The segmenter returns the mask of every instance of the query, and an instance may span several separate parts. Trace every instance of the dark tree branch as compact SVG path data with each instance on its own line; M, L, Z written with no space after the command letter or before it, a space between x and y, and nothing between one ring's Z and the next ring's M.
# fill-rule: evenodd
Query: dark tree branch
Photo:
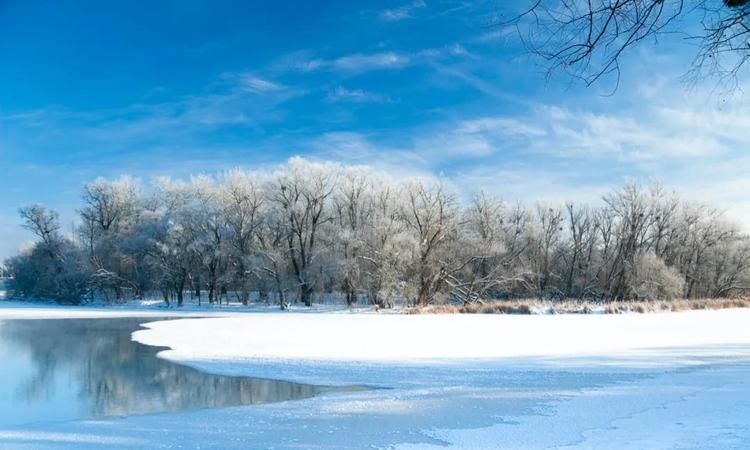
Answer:
M529 51L545 60L549 73L561 71L589 85L596 83L606 76L614 76L616 85L619 81L622 58L631 49L646 40L657 41L662 34L680 33L690 40L697 41L699 50L687 72L686 78L692 81L715 76L722 81L733 81L750 56L750 0L535 0L530 7L519 14L511 21L496 25L515 25L522 41ZM699 24L698 30L691 30L691 20Z

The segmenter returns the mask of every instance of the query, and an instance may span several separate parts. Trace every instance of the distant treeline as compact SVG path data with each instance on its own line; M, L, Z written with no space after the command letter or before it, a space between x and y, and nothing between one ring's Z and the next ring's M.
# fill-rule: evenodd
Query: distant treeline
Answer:
M233 170L217 177L197 176L186 182L160 178L146 189L127 177L112 181L99 179L84 186L77 228L69 235L63 233L56 213L38 204L20 209L24 226L36 234L39 242L7 262L11 295L76 303L90 299L117 301L159 292L164 300L182 305L185 291L192 291L212 303L228 295L245 304L257 295L283 305L298 301L309 305L321 294L336 293L349 304L366 302L386 307L396 304L473 303L506 298L583 298L596 301L723 297L741 293L750 287L750 239L712 207L682 200L658 185L628 184L604 195L601 205L508 204L482 193L463 203L440 181L395 183L382 174L362 167L313 162L295 158L275 170L252 172Z

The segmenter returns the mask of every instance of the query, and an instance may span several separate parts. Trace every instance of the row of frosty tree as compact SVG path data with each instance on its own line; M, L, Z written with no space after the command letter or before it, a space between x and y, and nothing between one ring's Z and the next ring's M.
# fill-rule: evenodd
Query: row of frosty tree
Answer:
M481 193L463 202L441 182L395 182L383 174L366 168L293 159L273 170L250 172L235 169L216 177L198 176L187 182L159 178L146 189L126 176L114 181L99 179L85 186L78 224L70 237L62 233L57 215L40 205L20 209L24 226L36 234L39 242L6 262L12 277L9 284L11 295L76 303L89 299L112 301L158 295L166 301L182 305L186 291L211 303L233 300L246 304L251 300L277 303L282 307L295 300L308 305L324 293L349 304L368 303L389 307L395 304L421 305L446 302L472 303L504 298L583 298L600 301L730 296L750 288L750 239L714 209L682 200L658 185L628 184L605 195L600 205L508 204Z

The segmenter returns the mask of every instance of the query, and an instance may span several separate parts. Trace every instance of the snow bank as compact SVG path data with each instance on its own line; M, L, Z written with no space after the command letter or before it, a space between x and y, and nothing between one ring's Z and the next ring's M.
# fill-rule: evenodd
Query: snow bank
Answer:
M236 303L228 305L212 305L205 303L200 306L194 303L187 304L181 307L171 306L167 307L163 301L132 301L120 304L89 304L78 306L59 305L52 302L25 302L9 300L4 300L0 295L0 319L42 319L65 318L104 318L137 317L203 317L208 316L225 317L238 316L250 313L270 313L274 314L279 312L278 306L261 304L253 304L246 306ZM316 305L310 308L294 305L288 309L299 313L312 314L324 313L337 314L356 314L373 312L372 308L358 308L352 309L339 305Z
M355 362L414 362L539 357L560 357L594 355L626 355L646 351L686 348L710 348L712 354L731 351L743 352L750 347L750 310L739 309L655 314L527 316L505 315L389 315L367 314L344 315L338 314L248 314L238 317L194 319L146 323L147 329L134 332L133 339L144 344L171 347L161 356L179 360L265 360Z
M199 317L209 315L229 316L237 313L224 310L211 311L207 310L186 310L150 307L140 307L136 305L99 307L81 306L65 306L48 303L31 303L0 300L0 320L7 319L33 319L100 318L141 317L147 318L154 317Z

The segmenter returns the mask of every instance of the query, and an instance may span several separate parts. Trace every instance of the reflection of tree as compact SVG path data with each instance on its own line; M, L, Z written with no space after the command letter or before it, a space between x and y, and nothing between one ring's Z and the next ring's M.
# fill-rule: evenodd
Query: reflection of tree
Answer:
M51 397L54 393L54 384L48 382L53 376L57 366L54 351L47 349L44 353L34 358L36 371L33 377L30 378L23 393L28 401L32 401L44 397Z
M310 397L327 389L322 387L270 380L213 375L157 358L156 353L161 349L134 343L129 336L141 320L118 319L87 319L83 320L13 320L4 322L0 329L1 337L27 349L38 372L28 381L26 396L28 401L38 400L43 393L50 393L56 376L69 376L78 387L85 414L91 416L131 415L190 409L222 407L290 400Z

